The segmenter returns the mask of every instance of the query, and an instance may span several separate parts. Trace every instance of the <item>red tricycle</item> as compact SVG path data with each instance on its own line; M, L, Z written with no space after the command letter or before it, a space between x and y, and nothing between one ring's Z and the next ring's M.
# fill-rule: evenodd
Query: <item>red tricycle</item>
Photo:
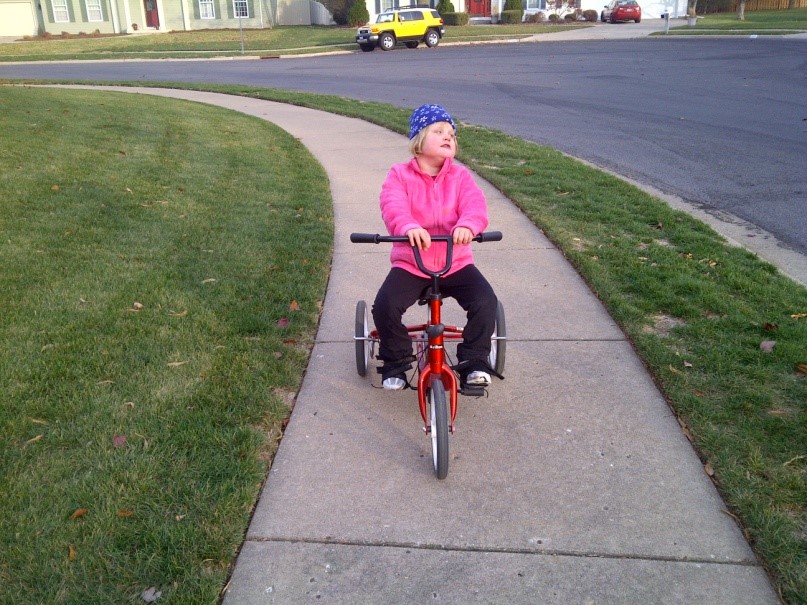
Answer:
M441 318L442 296L440 292L440 278L450 270L452 264L453 244L451 236L431 236L432 242L446 242L446 258L444 267L436 271L431 271L424 266L419 249L413 246L416 263L420 271L431 278L431 284L425 291L419 302L428 306L427 322L406 327L412 339L417 360L417 385L419 409L424 423L424 430L431 438L434 469L438 479L444 479L448 472L449 457L448 434L454 432L454 423L457 413L458 394L478 397L487 395L486 387L472 386L460 387L457 375L450 365L444 344L446 340L462 340L463 329L457 326L443 325ZM366 376L369 363L375 352L375 346L379 341L378 330L370 330L366 301L360 300L356 307L355 334L355 347L357 372L361 376ZM488 363L493 372L501 377L504 369L506 348L506 331L503 305L499 301L497 305L495 326ZM410 242L407 236L385 236L378 234L354 233L350 237L352 243L381 243ZM502 232L484 232L473 238L477 242L498 241L502 239Z

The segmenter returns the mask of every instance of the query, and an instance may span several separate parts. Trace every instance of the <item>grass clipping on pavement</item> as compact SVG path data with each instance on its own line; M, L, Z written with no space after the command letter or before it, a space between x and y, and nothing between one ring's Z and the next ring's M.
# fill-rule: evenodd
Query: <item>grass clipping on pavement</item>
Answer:
M141 595L172 594L171 603L214 603L225 582L308 359L330 265L333 230L329 187L322 169L296 140L269 123L205 105L130 94L2 87L0 162L0 334L0 368L4 397L0 412L0 510L0 603L141 603Z

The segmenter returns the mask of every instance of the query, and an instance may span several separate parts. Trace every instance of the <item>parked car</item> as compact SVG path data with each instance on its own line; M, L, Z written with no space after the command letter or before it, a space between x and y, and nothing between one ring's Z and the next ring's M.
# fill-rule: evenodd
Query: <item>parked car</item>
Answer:
M398 43L404 43L407 48L416 48L422 41L429 47L436 47L445 33L444 22L437 10L426 8L410 8L412 9L391 10L379 14L375 22L358 28L356 40L363 52L371 52L379 45L385 51L391 50Z
M634 21L639 24L641 20L641 8L635 0L612 0L609 4L605 6L600 16L601 21L615 23L619 21Z

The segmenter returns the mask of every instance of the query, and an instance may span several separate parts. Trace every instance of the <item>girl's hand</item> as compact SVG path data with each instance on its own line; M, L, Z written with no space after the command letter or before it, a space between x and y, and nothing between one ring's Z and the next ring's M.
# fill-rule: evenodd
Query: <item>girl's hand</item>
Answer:
M463 227L458 227L453 231L452 238L454 244L470 244L474 237L473 233L470 229Z
M423 251L428 250L431 244L430 234L424 228L418 228L414 229L411 229L404 234L409 238L410 245L417 246L419 250Z

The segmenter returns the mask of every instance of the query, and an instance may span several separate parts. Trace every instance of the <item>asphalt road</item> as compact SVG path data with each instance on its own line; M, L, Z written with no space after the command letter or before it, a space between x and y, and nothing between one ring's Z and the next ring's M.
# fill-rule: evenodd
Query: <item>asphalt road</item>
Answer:
M440 102L461 120L488 126L553 147L683 199L696 206L728 212L770 232L787 247L807 256L807 42L799 38L743 38L606 40L439 47L439 52L421 48L276 60L114 62L0 65L0 78L46 78L233 83L339 95L411 108L423 102Z

